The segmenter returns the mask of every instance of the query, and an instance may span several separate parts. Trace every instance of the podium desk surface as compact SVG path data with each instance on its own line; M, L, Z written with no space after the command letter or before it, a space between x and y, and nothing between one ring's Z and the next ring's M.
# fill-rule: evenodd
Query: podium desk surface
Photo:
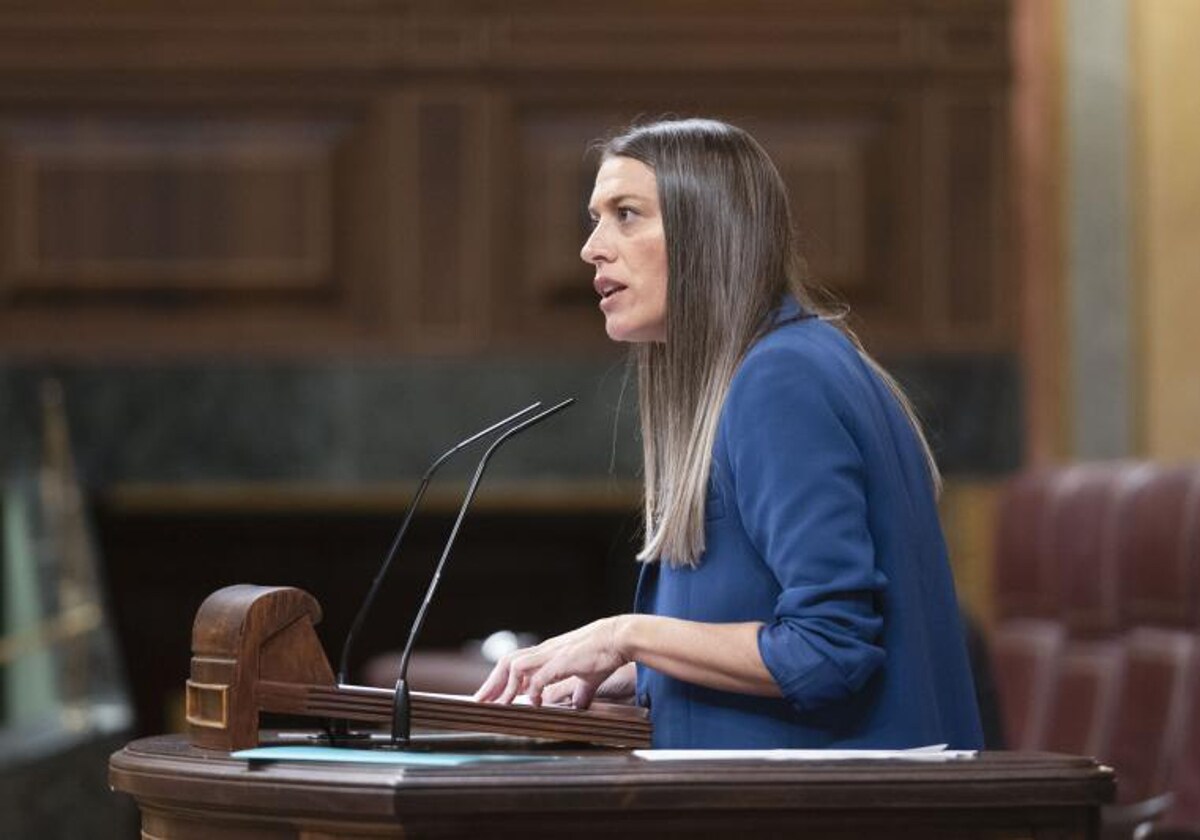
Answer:
M809 837L1084 838L1097 836L1100 806L1113 800L1114 772L1088 758L1041 753L985 752L974 758L940 762L892 760L807 761L735 760L648 762L621 750L536 746L514 739L507 746L517 752L534 751L553 760L470 764L448 768L418 768L373 764L247 761L191 746L184 736L160 736L134 741L111 757L109 778L113 789L134 796L143 812L143 837L165 840L280 838L559 836L730 836L736 832L765 836L805 835ZM504 748L495 738L458 742L445 748L457 753Z

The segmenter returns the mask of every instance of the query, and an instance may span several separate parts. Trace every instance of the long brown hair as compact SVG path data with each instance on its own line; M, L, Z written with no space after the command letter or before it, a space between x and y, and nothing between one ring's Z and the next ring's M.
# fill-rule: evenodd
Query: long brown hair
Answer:
M664 120L635 126L600 146L602 158L626 157L641 161L655 172L666 243L668 267L665 343L642 343L634 346L645 469L643 562L666 558L671 565L696 565L704 551L704 506L717 425L730 382L746 350L769 328L773 312L786 292L795 296L806 312L830 320L853 341L868 364L881 376L909 418L925 451L934 487L941 486L938 471L913 409L897 383L866 353L839 313L818 303L808 291L784 183L769 156L747 132L726 123L706 119Z

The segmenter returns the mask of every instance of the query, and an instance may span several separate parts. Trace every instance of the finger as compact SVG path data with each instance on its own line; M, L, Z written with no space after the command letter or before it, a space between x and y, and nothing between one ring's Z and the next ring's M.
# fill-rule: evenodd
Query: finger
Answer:
M503 686L499 694L496 699L497 703L507 704L511 703L516 696L520 693L521 681L521 676L515 669L510 668Z
M528 673L536 666L531 655L525 655L513 658L510 663L506 683L498 699L502 703L510 703L526 688L528 681Z
M574 675L565 666L564 657L560 655L552 658L527 676L527 691L531 703L535 706L540 706L543 701L543 693L546 687L566 680L574 676L577 679L581 679L578 675Z
M507 663L502 659L493 668L486 679L476 691L472 699L478 702L486 702L494 699L498 694L500 689L507 681Z
M593 684L581 679L576 683L572 698L572 704L575 709L585 709L589 708L594 698L597 687Z
M532 706L538 707L542 705L542 696L545 686L549 684L560 680L553 678L547 678L544 674L545 669L548 667L549 663L529 676L527 683L526 692Z
M573 677L568 679L557 682L547 686L542 693L542 700L544 704L551 705L569 705L574 694L576 678Z
M497 701L509 679L513 661L525 651L517 650L501 656L497 661L485 682L476 693L476 698L486 701Z

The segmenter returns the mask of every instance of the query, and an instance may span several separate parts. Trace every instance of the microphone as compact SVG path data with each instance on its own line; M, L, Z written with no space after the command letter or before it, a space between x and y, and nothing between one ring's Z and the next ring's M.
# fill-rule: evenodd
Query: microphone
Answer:
M447 559L467 511L473 499L485 469L494 452L511 437L563 410L574 402L574 398L569 398L508 428L495 439L480 459L423 600L410 630L407 642L401 656L399 675L395 688L393 707L391 741L393 745L410 743L411 711L410 693L407 681L407 672L415 642L421 628ZM527 413L528 409L518 414Z
M470 436L449 449L434 461L425 472L389 549L359 609L348 633L341 651L337 679L339 685L347 683L348 663L352 646L378 593L414 515L433 476L443 464L459 451L491 433L530 413L542 404L539 400L530 405Z

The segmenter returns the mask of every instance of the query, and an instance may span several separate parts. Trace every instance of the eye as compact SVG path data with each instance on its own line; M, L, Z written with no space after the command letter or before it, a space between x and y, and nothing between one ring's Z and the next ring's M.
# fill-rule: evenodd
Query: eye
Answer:
M617 209L617 216L619 221L626 222L638 214L634 208L626 206L619 206Z

